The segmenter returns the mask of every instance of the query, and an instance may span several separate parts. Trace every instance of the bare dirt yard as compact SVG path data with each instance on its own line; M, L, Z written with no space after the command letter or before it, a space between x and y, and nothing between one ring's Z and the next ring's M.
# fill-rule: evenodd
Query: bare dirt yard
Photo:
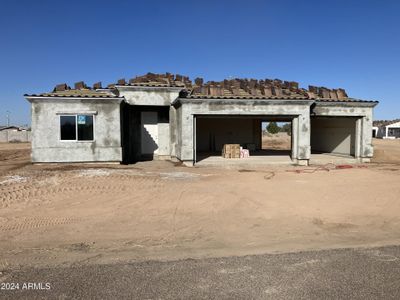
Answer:
M20 168L21 167L30 164L30 143L4 143L0 142L0 176L11 170Z
M33 165L29 163L29 144L0 144L0 270L22 266L56 266L156 259L161 260L283 252L317 249L400 244L400 145L398 141L374 140L378 163L359 165L346 169L336 169L332 164L323 168L314 166L306 167L281 166L237 168L185 167L168 162L155 161L126 166L107 164L49 164Z
M270 133L263 134L262 139L262 148L267 150L271 149L272 150L290 150L291 148L291 136L289 135L285 132L280 132L276 134L268 134Z

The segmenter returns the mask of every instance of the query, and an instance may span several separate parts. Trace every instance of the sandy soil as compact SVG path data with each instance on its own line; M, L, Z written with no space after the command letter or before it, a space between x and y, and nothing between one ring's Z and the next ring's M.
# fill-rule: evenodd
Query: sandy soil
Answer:
M398 244L400 240L400 165L386 162L357 166L349 169L284 167L233 169L209 168L189 168L166 162L147 162L128 166L114 165L65 165L61 164L43 165L27 165L17 168L12 168L0 175L0 270L18 266L53 266L158 259L173 259L254 254L328 248ZM383 150L388 157L396 157L397 147L386 141L375 141L378 150Z
M289 135L285 132L280 132L276 134L264 134L262 138L262 149L267 150L290 150L291 148L291 136Z
M26 165L30 163L30 143L0 143L0 175L4 175L7 171L19 168Z
M379 163L380 162L386 163L388 162L395 163L400 163L400 139L395 140L381 139L373 139L374 151L374 157L371 161Z

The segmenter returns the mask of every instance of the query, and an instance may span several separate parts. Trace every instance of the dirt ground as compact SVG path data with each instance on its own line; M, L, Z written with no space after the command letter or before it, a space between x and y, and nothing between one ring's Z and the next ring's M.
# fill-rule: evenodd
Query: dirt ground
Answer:
M30 164L30 143L0 143L0 176L4 174L8 171L19 168L26 165Z
M49 164L29 165L29 144L0 144L0 260L0 270L22 266L56 266L156 259L161 260L270 253L332 248L398 244L400 240L400 161L400 141L374 140L378 162L345 169L337 169L331 165L324 167L303 167L275 166L259 168L252 166L243 169L201 167L188 168L168 162L155 161L126 166L107 164Z
M380 163L378 162L387 163L400 163L400 139L395 140L373 139L374 151L374 156L372 160L373 162Z
M291 136L286 133L287 132L280 132L276 134L271 134L267 133L262 136L262 149L267 150L290 150L291 148Z

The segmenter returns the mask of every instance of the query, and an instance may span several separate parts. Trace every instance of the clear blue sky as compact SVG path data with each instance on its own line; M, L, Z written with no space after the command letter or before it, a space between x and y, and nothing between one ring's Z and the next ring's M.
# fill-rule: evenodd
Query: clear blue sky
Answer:
M302 86L315 85L345 88L350 96L365 99L372 99L381 101L375 112L375 119L400 118L400 0L278 1L206 1L55 1L10 1L1 1L0 16L0 124L4 124L6 111L10 110L12 123L21 124L30 123L29 106L22 94L50 91L58 83L66 82L71 85L77 81L83 80L90 84L100 80L105 84L149 72L169 72L189 75L192 79L199 75L207 80L218 80L229 77L274 78L298 81Z

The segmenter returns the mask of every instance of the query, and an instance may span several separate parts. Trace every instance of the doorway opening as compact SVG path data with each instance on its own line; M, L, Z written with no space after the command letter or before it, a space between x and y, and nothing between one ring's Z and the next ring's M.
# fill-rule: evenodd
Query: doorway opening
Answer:
M261 123L262 133L261 149L266 152L271 154L281 155L286 154L290 154L292 147L292 124L290 121L286 122L272 121L264 121Z

